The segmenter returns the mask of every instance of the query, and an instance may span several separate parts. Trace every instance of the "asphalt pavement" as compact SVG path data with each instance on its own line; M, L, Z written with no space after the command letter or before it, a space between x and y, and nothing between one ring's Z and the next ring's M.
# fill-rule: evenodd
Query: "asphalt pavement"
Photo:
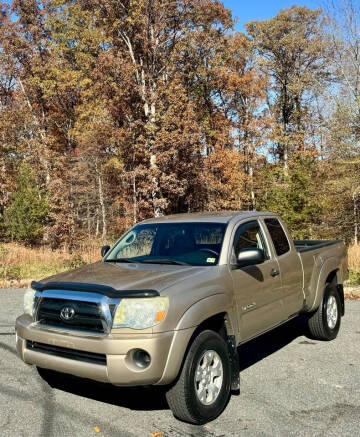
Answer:
M77 436L146 437L175 437L188 436L205 437L240 436L360 436L360 301L347 301L345 315L338 338L331 342L320 342L305 338L300 320L293 321L239 348L241 368L241 396L232 396L226 409L218 419L201 427L186 424L175 419L167 406L163 391L149 389L126 389L75 378L42 379L35 367L26 365L16 356L14 326L15 318L22 313L23 290L1 289L0 294L0 436L23 437Z

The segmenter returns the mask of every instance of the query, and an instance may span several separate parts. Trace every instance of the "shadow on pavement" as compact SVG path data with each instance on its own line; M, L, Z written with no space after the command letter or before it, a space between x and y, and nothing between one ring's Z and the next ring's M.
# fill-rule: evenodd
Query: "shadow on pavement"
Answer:
M238 348L240 366L240 370L244 370L276 352L292 342L297 338L301 336L307 336L308 334L305 327L306 325L301 317L298 317L273 330L265 334L264 334L257 338L246 343Z
M110 384L103 383L70 375L60 373L45 369L38 368L39 375L53 388L91 399L118 406L135 410L148 410L146 411L168 409L164 389L153 387L117 387Z

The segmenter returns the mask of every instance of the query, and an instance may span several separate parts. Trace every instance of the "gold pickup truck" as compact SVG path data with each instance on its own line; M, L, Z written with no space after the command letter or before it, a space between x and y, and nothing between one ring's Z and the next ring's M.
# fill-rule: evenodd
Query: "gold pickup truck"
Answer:
M239 390L239 366L237 346L303 313L306 317L309 333L314 339L331 340L337 336L344 311L343 282L347 273L345 244L341 241L293 241L280 218L271 213L249 212L211 213L174 215L142 221L124 234L112 247L103 246L101 261L33 283L24 298L24 313L16 321L17 351L22 360L41 369L48 369L121 386L162 385L166 387L167 401L175 416L190 423L203 424L217 417L225 407L232 390Z

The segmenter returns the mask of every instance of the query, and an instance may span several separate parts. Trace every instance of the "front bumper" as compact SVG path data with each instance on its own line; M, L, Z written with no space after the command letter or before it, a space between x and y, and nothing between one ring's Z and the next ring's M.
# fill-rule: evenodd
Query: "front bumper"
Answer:
M169 374L169 351L174 349L174 342L175 332L171 331L155 334L112 334L103 336L77 335L59 331L41 328L33 324L31 318L25 314L16 319L16 339L18 355L26 363L53 370L116 385L127 386L143 385L169 382L169 376L164 378L165 373ZM49 354L37 351L27 347L27 340L36 343L97 354L103 354L107 357L103 365ZM151 364L146 368L140 368L133 363L132 354L135 349L141 349L147 352L151 358ZM170 369L170 379L174 376L176 369ZM191 335L190 331L185 336Z

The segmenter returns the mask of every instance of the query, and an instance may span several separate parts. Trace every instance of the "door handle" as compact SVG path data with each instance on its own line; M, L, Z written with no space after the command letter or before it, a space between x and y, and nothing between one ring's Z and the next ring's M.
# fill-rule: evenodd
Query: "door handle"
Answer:
M273 268L270 274L272 277L275 277L279 275L280 273L278 270L274 269Z

